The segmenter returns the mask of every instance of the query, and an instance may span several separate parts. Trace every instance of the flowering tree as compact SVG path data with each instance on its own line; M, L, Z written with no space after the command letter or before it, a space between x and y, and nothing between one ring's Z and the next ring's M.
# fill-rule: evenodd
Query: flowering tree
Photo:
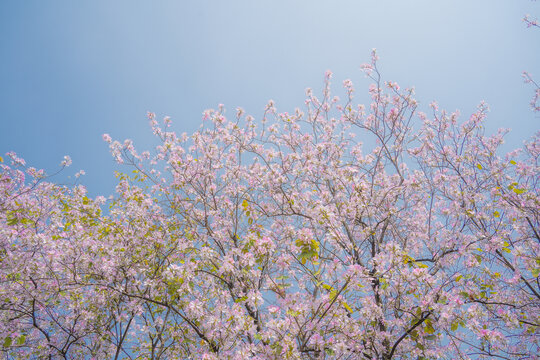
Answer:
M236 118L228 121L222 108L205 112L203 127L191 136L169 132L170 120L160 127L153 114L149 116L154 134L161 140L154 154L137 152L130 141L119 143L104 135L116 160L130 167L130 172L118 174L117 197L89 199L83 186L69 188L47 182L42 172L26 167L13 153L0 166L0 345L7 358L94 359L422 359L532 358L539 352L540 298L540 223L538 187L540 137L537 133L523 148L503 156L498 153L505 131L489 136L484 135L485 104L461 124L456 113L445 113L432 104L430 115L419 112L411 90L380 79L375 56L363 69L373 81L369 91L372 101L368 108L353 103L353 84L348 80L343 83L348 97L343 102L330 94L330 72L321 99L308 90L305 110L279 114L270 101L260 122L238 110ZM411 130L418 118L421 123L416 131Z

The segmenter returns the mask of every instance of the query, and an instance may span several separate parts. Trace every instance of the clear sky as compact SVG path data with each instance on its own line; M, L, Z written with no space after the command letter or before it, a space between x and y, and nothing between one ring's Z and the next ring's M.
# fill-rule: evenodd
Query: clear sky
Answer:
M15 150L30 165L53 173L65 154L72 156L73 164L63 175L72 175L81 168L88 174L81 179L92 195L113 193L115 165L101 136L104 132L119 140L131 138L140 151L149 149L153 143L146 117L147 110L172 117L175 131L191 133L200 125L202 110L224 103L231 116L238 105L259 118L269 98L275 100L279 111L291 111L303 105L305 87L321 88L325 69L334 71L333 85L338 92L344 79L351 78L356 85L359 102L364 100L369 83L359 69L359 65L369 61L371 48L378 48L382 73L386 80L396 81L403 87L414 86L423 111L433 99L450 112L459 108L465 119L483 99L491 106L487 129L506 127L514 129L507 139L508 148L514 148L539 129L540 119L528 108L533 89L522 82L521 74L525 69L540 79L540 30L527 28L521 20L526 13L540 17L540 2L525 0L338 0L328 1L306 0L209 0L145 1L1 0L0 8L0 154Z

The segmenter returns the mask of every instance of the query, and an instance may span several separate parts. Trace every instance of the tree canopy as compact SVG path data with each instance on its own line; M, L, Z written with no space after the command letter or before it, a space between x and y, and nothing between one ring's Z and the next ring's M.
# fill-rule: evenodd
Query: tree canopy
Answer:
M326 73L325 88L319 98L308 89L305 104L292 113L278 112L271 101L258 121L240 110L228 120L223 107L205 112L201 129L190 136L170 131L171 120L166 117L162 125L149 113L152 130L161 143L153 153L137 151L129 139L122 143L103 135L115 159L130 170L117 173L116 196L88 198L85 187L52 184L42 171L27 166L12 152L0 163L0 345L7 358L172 359L423 359L532 358L539 353L540 297L540 206L538 190L540 135L536 133L522 148L503 155L500 149L506 129L487 136L484 127L487 107L482 104L466 121L431 104L429 114L418 111L413 91L381 79L374 52L371 63L362 66L372 81L369 106L355 104L352 81L344 81L346 96L342 101L330 93L331 73Z

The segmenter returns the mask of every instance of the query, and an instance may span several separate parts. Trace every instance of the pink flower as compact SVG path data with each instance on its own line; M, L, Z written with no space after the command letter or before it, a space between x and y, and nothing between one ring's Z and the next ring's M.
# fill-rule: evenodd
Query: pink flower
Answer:
M72 161L70 157L66 155L65 157L64 155L64 159L61 163L61 166L67 167L71 165L72 163Z

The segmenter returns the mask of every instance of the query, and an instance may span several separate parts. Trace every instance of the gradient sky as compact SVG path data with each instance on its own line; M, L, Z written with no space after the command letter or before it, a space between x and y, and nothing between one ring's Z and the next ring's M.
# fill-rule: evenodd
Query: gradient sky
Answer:
M147 1L1 0L0 5L0 155L13 150L26 160L28 165L54 172L65 154L72 156L73 164L55 182L84 168L87 175L81 179L92 195L113 193L115 181L112 171L117 168L100 136L106 132L116 139L132 138L139 150L148 150L154 142L146 117L147 110L172 117L174 131L191 133L200 125L202 110L224 103L230 115L238 105L259 119L268 100L274 98L279 112L291 111L303 105L305 87L320 89L326 69L334 71L333 88L338 92L344 79L351 78L356 86L358 100L365 103L369 82L359 69L359 65L368 61L372 47L378 49L383 77L406 87L414 86L423 111L433 99L450 112L459 108L465 120L483 99L489 104L488 132L506 126L514 130L507 138L507 149L518 147L533 133L540 129L539 118L528 107L534 90L523 82L521 74L525 69L540 79L540 30L527 28L522 19L525 14L540 16L540 3L527 0L397 0L317 1L313 0Z

